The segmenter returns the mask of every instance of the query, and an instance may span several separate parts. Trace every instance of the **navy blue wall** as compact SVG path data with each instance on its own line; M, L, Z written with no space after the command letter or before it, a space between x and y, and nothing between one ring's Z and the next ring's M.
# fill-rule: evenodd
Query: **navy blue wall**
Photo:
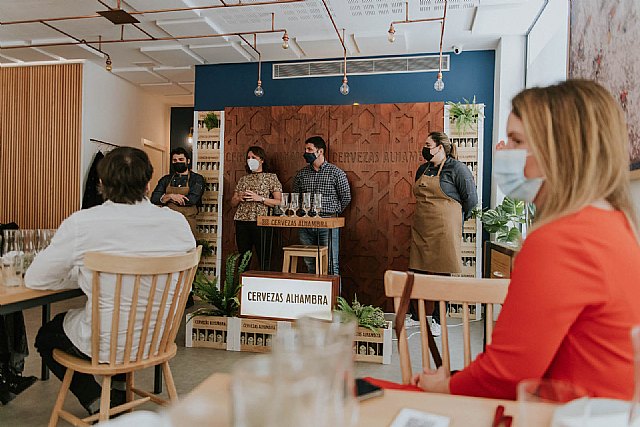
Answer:
M488 207L490 196L491 159L493 110L495 51L472 51L450 56L450 71L442 73L446 88L441 92L437 92L432 88L436 78L436 72L420 73L407 73L355 76L348 76L350 93L344 97L339 91L341 76L285 79L272 79L272 62L264 62L262 69L264 96L259 98L253 94L257 81L257 63L202 65L196 67L195 110L201 111L222 110L226 107L243 106L331 105L368 104L460 101L476 97L476 102L485 104L484 137L483 204Z

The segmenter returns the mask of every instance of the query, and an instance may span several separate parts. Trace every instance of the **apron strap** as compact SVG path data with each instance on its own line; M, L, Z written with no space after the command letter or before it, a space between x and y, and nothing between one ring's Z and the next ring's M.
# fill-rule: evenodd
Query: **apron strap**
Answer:
M439 170L438 168L438 172L436 176L438 176L439 177L444 164L446 162L447 158L445 156L445 158L440 165Z
M394 328L396 332L396 336L400 338L400 332L404 326L407 311L409 307L411 294L412 292L415 279L414 273L410 271L407 271L407 277L401 298L397 313L396 312L395 324ZM442 365L442 359L438 348L430 328L430 325L427 325L426 330L429 349L437 369ZM400 342L398 340L398 346L400 346Z

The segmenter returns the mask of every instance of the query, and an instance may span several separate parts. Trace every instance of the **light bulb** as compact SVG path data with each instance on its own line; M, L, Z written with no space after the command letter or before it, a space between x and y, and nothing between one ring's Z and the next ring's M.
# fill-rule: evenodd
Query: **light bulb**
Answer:
M288 49L289 47L289 37L287 32L285 30L285 32L282 38L283 42L282 45L283 49Z
M343 81L342 85L340 87L340 93L345 96L349 94L350 90L348 83L347 85L347 80L346 77Z
M187 141L189 145L190 143L190 146L193 142L193 138L192 136L188 136Z
M106 70L110 72L112 71L112 62L109 56L107 56L106 61Z
M261 85L261 82L258 82L258 86L256 87L254 91L254 95L257 97L262 97L264 93L264 91Z
M437 91L441 91L444 89L445 85L442 79L442 74L440 73L438 73L438 75L437 79L434 84L434 89Z
M388 41L391 43L395 42L395 29L392 23L391 25L388 32Z

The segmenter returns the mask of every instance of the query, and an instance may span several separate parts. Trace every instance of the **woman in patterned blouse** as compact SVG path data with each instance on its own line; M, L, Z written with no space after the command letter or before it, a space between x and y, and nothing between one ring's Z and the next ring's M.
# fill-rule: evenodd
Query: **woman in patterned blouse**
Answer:
M258 146L250 146L247 151L246 157L247 161L245 167L247 174L238 181L230 204L237 209L234 219L236 228L236 241L238 252L243 253L251 250L255 247L260 265L264 267L261 250L261 230L257 225L257 217L267 215L269 207L273 207L280 204L282 192L282 186L275 173L270 173L264 149Z

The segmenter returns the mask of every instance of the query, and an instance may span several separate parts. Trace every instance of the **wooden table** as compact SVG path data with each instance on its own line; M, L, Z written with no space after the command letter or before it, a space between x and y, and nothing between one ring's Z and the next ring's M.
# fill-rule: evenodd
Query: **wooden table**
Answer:
M50 304L56 302L84 295L83 291L79 288L66 290L35 290L27 288L23 285L15 287L9 287L0 285L0 315L8 314L37 306L42 306L42 326L50 320ZM46 381L49 377L49 371L43 361L41 367L41 379Z
M367 400L360 404L360 414L357 427L376 427L389 426L401 409L409 408L446 416L451 418L450 427L469 426L488 427L492 425L496 407L500 405L505 405L505 414L514 416L514 425L517 426L518 403L513 401L446 395L442 394L386 390L384 396ZM215 407L216 416L207 427L227 427L232 425L230 391L230 374L213 374L198 386L177 405L171 411L174 415L188 414L192 411L189 406L204 398L211 401ZM535 411L530 411L536 418L533 425L542 427L549 426L556 406L549 404L529 404L537 406Z

